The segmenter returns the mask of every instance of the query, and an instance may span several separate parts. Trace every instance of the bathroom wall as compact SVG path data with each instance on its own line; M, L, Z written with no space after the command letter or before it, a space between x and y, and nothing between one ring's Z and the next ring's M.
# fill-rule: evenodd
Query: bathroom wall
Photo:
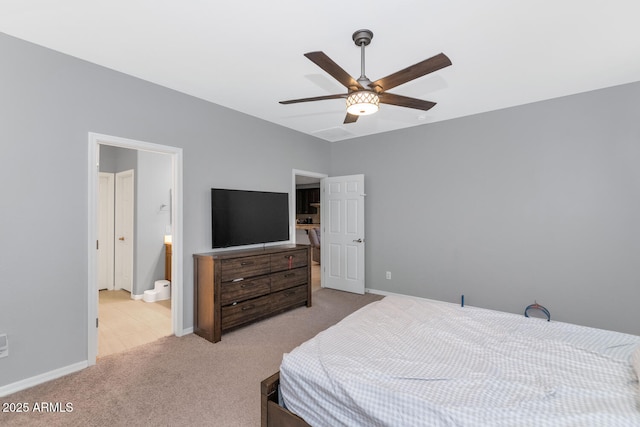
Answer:
M135 230L133 279L132 294L137 297L142 297L145 290L153 288L155 280L164 279L165 257L164 236L170 230L170 216L171 158L167 155L104 145L100 145L100 171L115 173L133 169L135 178L134 228Z
M133 295L142 296L145 290L153 288L155 280L164 279L165 258L164 235L170 233L170 216L171 156L164 154L139 151L138 158L136 228L136 272L134 278Z

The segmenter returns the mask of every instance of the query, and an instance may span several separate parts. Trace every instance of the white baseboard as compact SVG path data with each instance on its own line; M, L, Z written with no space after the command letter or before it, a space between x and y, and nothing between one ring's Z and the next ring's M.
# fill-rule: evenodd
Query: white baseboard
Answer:
M185 335L192 334L193 332L193 327L189 327L182 330L182 333L178 335L176 332L176 336L180 337Z
M58 378L81 370L89 366L86 360L61 368L38 375L0 387L0 398L11 394Z
M387 296L396 295L401 296L405 296L407 295L395 293L379 290L374 289L370 288L365 288L365 292L368 293L379 295Z

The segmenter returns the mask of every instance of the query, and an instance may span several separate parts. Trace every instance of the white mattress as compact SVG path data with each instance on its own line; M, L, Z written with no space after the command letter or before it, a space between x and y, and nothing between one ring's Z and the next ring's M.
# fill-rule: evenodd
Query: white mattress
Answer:
M640 346L640 337L631 335L483 309L415 298L388 296L359 310L284 356L280 371L281 394L287 408L315 426L640 426L640 394L637 375L632 368L631 354Z

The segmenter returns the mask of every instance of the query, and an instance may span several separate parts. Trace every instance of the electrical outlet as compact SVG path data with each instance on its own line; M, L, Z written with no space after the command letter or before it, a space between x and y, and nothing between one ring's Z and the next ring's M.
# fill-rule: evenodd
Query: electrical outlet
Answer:
M388 271L386 273L386 278L387 280L391 280L391 273L392 272Z

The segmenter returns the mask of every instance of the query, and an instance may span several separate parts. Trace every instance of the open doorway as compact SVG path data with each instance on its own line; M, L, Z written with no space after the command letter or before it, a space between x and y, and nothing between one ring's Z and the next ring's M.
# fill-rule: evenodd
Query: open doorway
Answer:
M292 190L292 222L295 227L294 233L295 243L310 245L312 254L311 282L313 291L322 288L321 234L322 220L320 198L320 185L321 179L327 177L328 175L321 173L293 169Z
M99 288L106 287L99 274L100 266L97 248L99 248L100 196L99 176L106 172L101 169L101 151L108 150L124 150L131 155L139 171L137 175L145 178L137 182L138 187L143 180L143 188L138 188L135 204L136 217L139 227L130 239L138 255L134 264L132 287L114 286L109 291L114 293L109 295L108 302L137 303L147 314L136 313L137 323L130 325L132 335L143 328L141 318L158 319L157 313L153 313L154 309L170 313L168 321L160 335L183 335L182 318L183 305L182 294L182 149L110 136L90 133L89 139L89 268L88 317L89 321L88 340L88 365L94 365L98 354L99 328L103 325L99 317ZM155 279L170 279L170 296L168 301L151 302L151 296L144 293L153 289ZM162 190L149 190L157 186L144 184L158 180L158 173L167 175ZM150 202L149 197L154 191L163 193L157 202ZM115 169L127 168L126 160ZM120 237L128 237L113 235L116 246ZM144 218L139 215L144 212L152 212ZM126 323L120 323L120 329L127 329ZM109 162L105 156L102 165ZM149 304L158 304L154 308ZM146 174L139 173L146 169Z
M171 184L172 172L170 155L109 145L100 144L99 151L98 234L98 358L122 352L172 334L170 289L171 239Z

